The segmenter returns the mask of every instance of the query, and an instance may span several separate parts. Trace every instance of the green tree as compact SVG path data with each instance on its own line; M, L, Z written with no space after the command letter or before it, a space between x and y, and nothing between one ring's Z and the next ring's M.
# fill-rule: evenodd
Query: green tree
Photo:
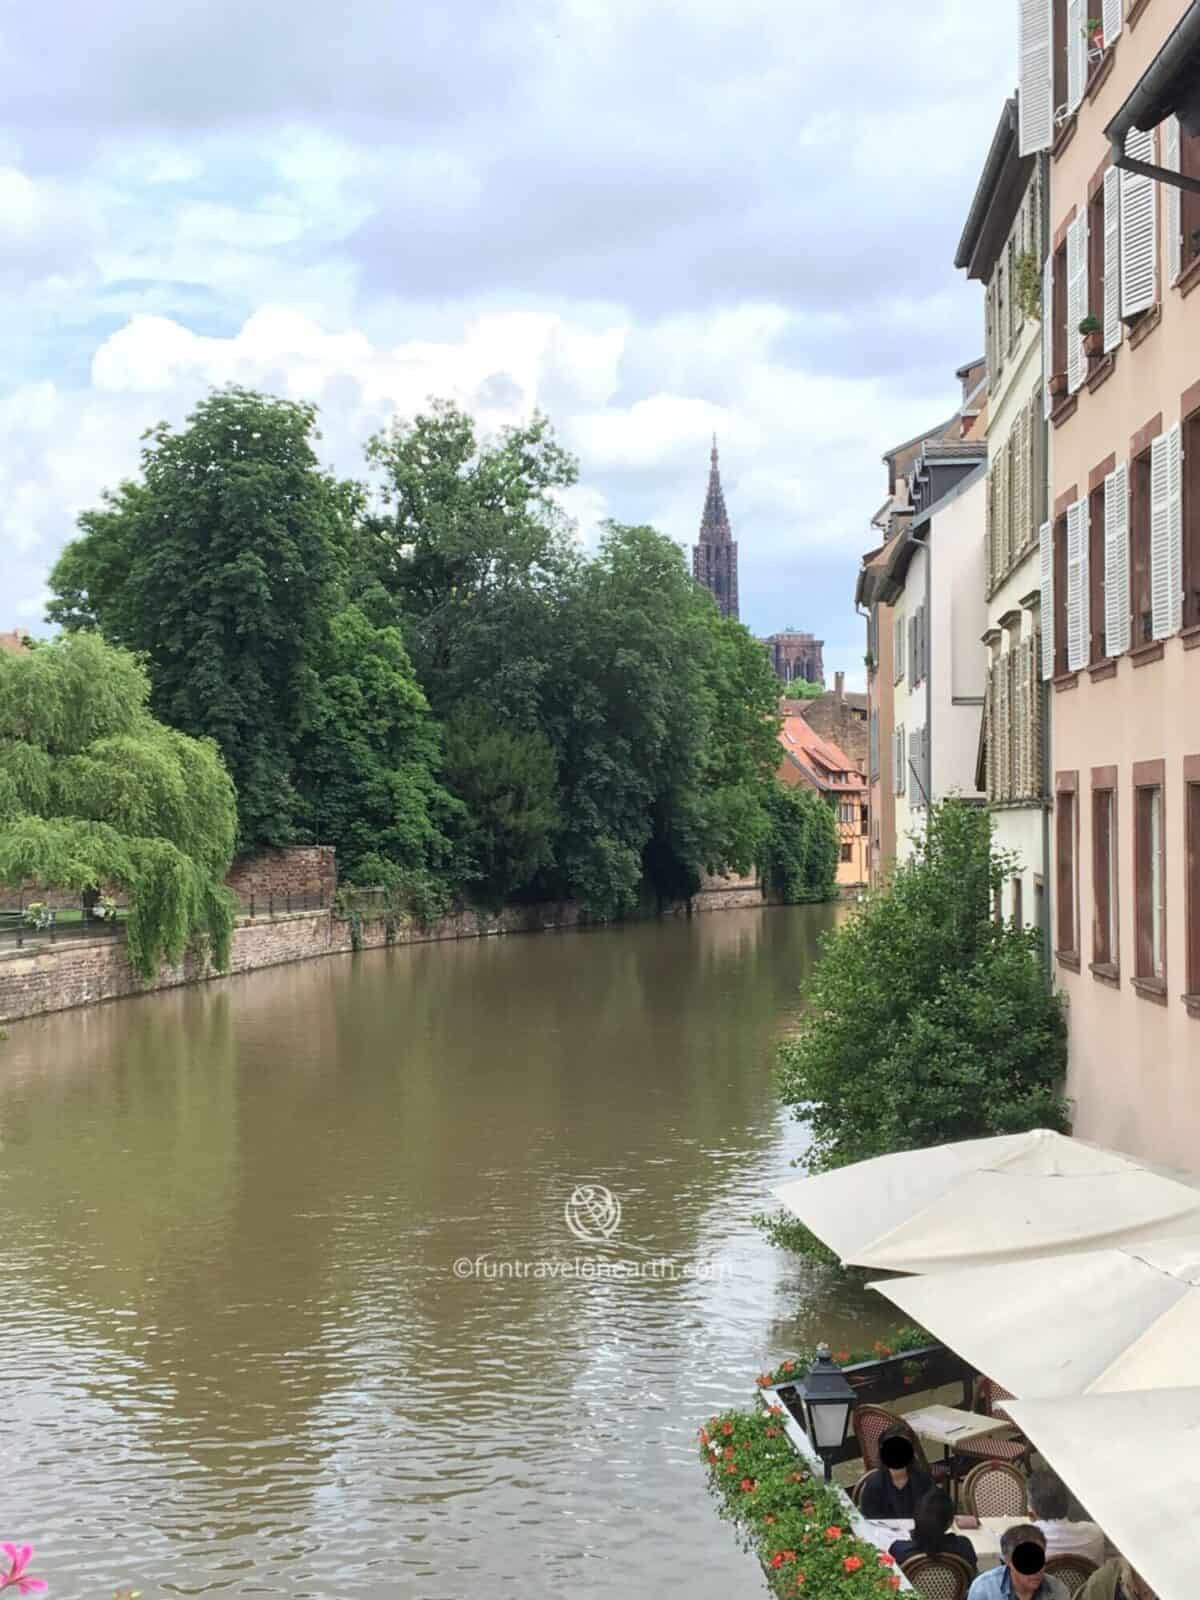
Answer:
M993 849L991 817L982 809L953 799L931 809L927 832L885 892L874 894L831 938L806 990L806 1008L797 1034L780 1048L780 1085L783 1099L812 1130L811 1167L820 1170L895 1151L1046 1126L1063 1130L1069 1117L1061 1092L1066 1052L1062 1003L1045 988L1038 952L1039 935L992 919L992 893L1014 870L1013 858Z
M553 749L544 734L499 725L489 707L474 699L461 705L446 724L444 766L446 784L462 802L465 814L461 829L463 872L475 898L493 910L553 864L555 843L562 821L558 803L558 769Z
M770 788L765 805L771 825L757 862L763 882L785 904L831 900L835 895L838 852L837 826L832 806L816 792L776 781Z
M78 520L82 535L67 548L53 572L49 617L71 630L96 626L109 640L144 653L150 667L153 713L176 728L215 740L238 789L240 848L289 842L297 836L303 804L296 782L294 756L316 702L317 672L348 551L356 491L320 470L314 451L316 407L232 387L205 398L178 432L163 422L146 435L140 482L126 482Z
M441 755L439 734L397 628L375 626L357 606L347 606L330 618L304 733L294 755L300 821L306 834L336 846L340 875L349 882L384 882L395 886L445 874L451 867L451 845L444 829L457 823L460 809L437 781Z
M779 693L784 697L795 700L811 700L819 698L827 692L823 684L799 679L789 681L777 680L779 687Z
M366 518L357 571L358 587L372 615L400 621L419 678L439 719L448 717L485 677L493 686L493 697L508 698L507 712L528 727L536 721L539 691L553 648L555 606L581 559L555 493L576 482L577 464L556 442L549 421L537 414L527 425L503 430L495 441L479 442L473 420L450 402L436 402L430 411L370 439L366 454L378 477L379 512Z
M235 846L236 806L233 787L213 743L191 738L154 720L146 709L150 684L137 659L90 634L65 638L27 653L0 655L0 881L15 887L32 880L43 887L87 891L115 885L129 893L128 952L135 969L149 977L163 960L178 961L190 943L206 941L218 967L227 963L234 902L222 884Z

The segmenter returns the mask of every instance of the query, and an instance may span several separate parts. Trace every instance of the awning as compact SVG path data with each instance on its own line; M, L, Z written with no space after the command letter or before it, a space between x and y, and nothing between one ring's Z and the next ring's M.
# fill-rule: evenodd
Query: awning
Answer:
M1133 1158L1046 1130L1028 1132L884 1156L783 1185L774 1192L846 1264L897 1272L920 1273L1110 1247L1130 1242L1200 1233L1200 1180L1137 1162Z
M1197 1506L1200 1502L1200 1388L1189 1387L1141 1392L1005 1402L1008 1413L1161 1600L1194 1600L1200 1583L1197 1548Z
M1170 1388L1191 1374L1200 1345L1200 1239L1200 1235L1104 1250L1046 1257L1013 1265L979 1267L879 1282L871 1285L972 1365L1020 1397L1055 1398L1091 1393Z

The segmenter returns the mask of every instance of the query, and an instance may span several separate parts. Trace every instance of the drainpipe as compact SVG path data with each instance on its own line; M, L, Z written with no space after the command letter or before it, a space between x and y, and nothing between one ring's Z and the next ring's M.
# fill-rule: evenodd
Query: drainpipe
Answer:
M1186 133L1195 133L1200 125L1200 92L1197 88L1197 67L1200 62L1200 7L1191 4L1106 129L1114 166L1183 190L1200 193L1200 179L1128 157L1125 150L1126 135L1132 130L1149 131L1174 110Z
M1051 784L1052 702L1051 685L1041 676L1041 665L1038 661L1038 691L1041 697L1043 739L1041 756L1043 893L1041 899L1041 950L1044 981L1048 989L1052 989L1054 975L1051 934L1052 920L1051 898L1053 879L1051 868ZM1050 509L1051 429L1043 407L1042 430L1042 459L1045 469L1040 487L1041 499L1039 526L1048 519ZM1037 156L1041 169L1041 224L1043 245L1048 248L1051 235L1050 161L1046 152Z

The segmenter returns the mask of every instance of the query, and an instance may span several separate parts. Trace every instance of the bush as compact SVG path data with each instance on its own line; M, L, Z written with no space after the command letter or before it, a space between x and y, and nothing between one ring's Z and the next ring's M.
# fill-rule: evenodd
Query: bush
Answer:
M872 894L850 920L829 937L806 991L806 1010L797 1034L781 1046L779 1076L782 1098L813 1131L809 1168L820 1171L894 1151L1044 1127L1066 1130L1069 1110L1060 1092L1066 1061L1065 1024L1060 1001L1045 985L1039 958L1039 933L992 920L993 893L1016 867L1012 857L992 849L991 818L983 809L952 799L931 810L928 834L885 892Z

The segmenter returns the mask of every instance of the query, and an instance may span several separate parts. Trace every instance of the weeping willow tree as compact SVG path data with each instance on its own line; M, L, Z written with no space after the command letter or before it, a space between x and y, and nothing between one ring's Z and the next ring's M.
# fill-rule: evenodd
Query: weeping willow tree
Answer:
M128 896L127 947L131 963L142 976L151 977L163 962L178 962L189 946L205 946L218 968L227 965L234 901L222 884L236 841L236 800L233 786L212 741L195 739L159 724L147 711L149 683L139 660L92 634L78 634L17 654L0 655L0 882L14 887L31 881L45 888L87 892L117 886Z

